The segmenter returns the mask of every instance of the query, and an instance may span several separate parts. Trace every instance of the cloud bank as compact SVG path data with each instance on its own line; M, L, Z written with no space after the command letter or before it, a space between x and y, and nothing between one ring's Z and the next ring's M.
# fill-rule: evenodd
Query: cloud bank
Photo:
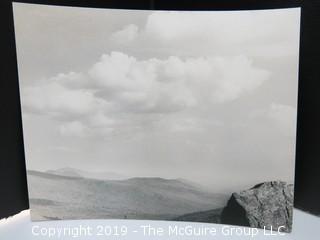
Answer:
M121 113L134 114L167 114L184 111L191 108L208 107L212 104L219 104L232 101L250 93L268 79L270 73L266 70L255 67L250 59L244 56L228 57L203 57L182 59L178 57L171 56L163 60L155 58L144 60L140 60L120 52L101 55L101 59L85 72L81 73L74 72L59 74L52 78L43 80L35 85L23 88L23 105L30 112L45 115L62 121L61 133L68 134L82 135L90 130L100 128L110 131L115 123L120 121Z
M217 54L231 55L238 54L244 54L254 56L295 56L298 52L298 42L292 39L299 39L299 24L297 24L297 11L289 9L285 15L280 11L261 11L236 11L231 14L226 14L223 12L207 12L203 11L199 12L178 12L174 11L162 12L163 11L154 12L148 16L145 25L140 27L134 24L125 25L122 29L113 33L110 39L115 43L124 44L135 47L147 45L151 42L154 48L158 48L164 51L168 51L179 48L180 54L195 55L200 53L204 55Z

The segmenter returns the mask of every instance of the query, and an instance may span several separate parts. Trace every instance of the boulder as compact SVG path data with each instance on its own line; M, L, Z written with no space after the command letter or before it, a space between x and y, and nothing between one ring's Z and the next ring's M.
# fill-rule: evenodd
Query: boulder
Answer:
M249 226L257 228L263 228L277 230L281 226L285 226L281 230L286 232L290 232L292 227L293 196L293 185L285 182L277 181L272 181L259 184L248 190L245 190L238 193L233 193L226 206L223 210L221 216L221 223L235 225Z

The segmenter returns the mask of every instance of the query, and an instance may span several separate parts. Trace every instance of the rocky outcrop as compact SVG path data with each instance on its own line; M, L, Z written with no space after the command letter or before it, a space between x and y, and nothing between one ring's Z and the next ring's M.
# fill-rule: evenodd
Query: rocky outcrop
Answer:
M292 223L293 197L293 186L294 185L279 181L275 181L271 182L267 182L259 184L248 190L245 190L238 193L233 193L221 215L221 223L227 224L247 226L259 228L276 229L281 226L285 226L281 231L289 232L291 231Z

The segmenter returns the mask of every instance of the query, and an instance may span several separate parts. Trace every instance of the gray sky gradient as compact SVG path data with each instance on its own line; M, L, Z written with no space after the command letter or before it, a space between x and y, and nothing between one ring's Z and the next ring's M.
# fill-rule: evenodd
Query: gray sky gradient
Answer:
M49 6L14 3L14 14L26 157L28 169L48 170L67 166L94 171L111 171L130 176L155 176L169 178L184 178L201 183L217 191L231 191L264 181L279 179L293 182L294 165L300 17L300 9L293 9L227 12L177 12L93 9Z

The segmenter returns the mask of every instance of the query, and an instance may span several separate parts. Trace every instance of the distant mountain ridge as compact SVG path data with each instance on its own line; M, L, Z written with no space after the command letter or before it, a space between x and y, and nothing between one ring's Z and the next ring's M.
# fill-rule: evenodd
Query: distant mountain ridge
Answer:
M129 178L127 177L117 173L111 172L96 172L86 171L78 169L66 167L67 168L61 168L54 170L49 170L45 172L48 173L61 176L72 177L80 177L93 179L106 180L123 180Z
M169 220L185 214L223 207L226 203L228 196L210 193L197 188L177 179L149 178L142 177L119 180L104 180L84 178L74 174L71 176L62 176L46 172L28 171L28 180L31 214L33 220L60 219L106 218L131 219Z

